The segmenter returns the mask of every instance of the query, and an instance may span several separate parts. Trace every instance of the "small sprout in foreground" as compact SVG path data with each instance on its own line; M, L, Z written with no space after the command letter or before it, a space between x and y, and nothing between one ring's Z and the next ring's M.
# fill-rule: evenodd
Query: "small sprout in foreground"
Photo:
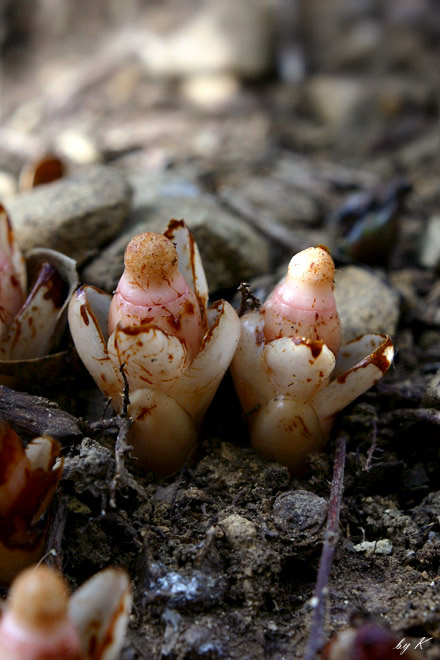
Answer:
M300 473L304 468L308 454L324 447L335 415L379 380L389 368L393 358L393 347L389 336L374 334L364 335L340 347L340 323L336 308L333 290L334 263L326 249L310 247L292 258L286 278L282 280L259 310L250 312L241 318L242 328L240 342L231 366L232 376L244 413L248 415L252 445L262 455L279 461L288 467L292 473Z
M410 643L396 634L373 623L364 623L356 627L352 627L340 632L329 641L322 652L322 660L397 660L403 656L408 660L421 660L421 655L412 648Z
M72 298L69 308L69 324L77 351L98 386L106 396L111 398L114 409L120 412L124 385L120 370L122 364L129 385L130 401L128 413L134 420L128 438L141 465L162 474L171 474L179 469L195 446L204 415L232 358L239 340L240 324L237 314L228 302L221 300L207 309L208 292L206 278L196 243L184 222L175 220L170 222L163 235L148 233L137 236L130 242L125 255L125 270L113 299L102 291L90 286L82 286Z
M48 436L34 438L24 450L21 440L8 424L0 421L0 583L9 583L19 571L40 559L44 552L48 520L46 513L62 474L63 462L58 458L61 450L60 443Z
M0 658L11 660L116 660L122 646L131 606L131 589L128 577L122 569L108 568L89 580L69 598L68 588L62 576L51 568L43 565L25 569L12 584L4 613L0 621Z

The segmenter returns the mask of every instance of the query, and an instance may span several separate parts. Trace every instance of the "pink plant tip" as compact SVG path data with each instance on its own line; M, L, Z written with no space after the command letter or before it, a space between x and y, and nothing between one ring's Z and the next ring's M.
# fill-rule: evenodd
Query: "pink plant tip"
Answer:
M0 645L1 657L10 660L47 660L51 659L82 660L83 656L78 632L68 617L68 608L69 596L63 578L56 572L42 565L24 570L14 582L11 587L7 610L0 622Z
M305 337L312 340L321 340L337 355L340 344L340 322L336 307L333 282L335 269L333 259L324 247L311 247L295 255L289 263L287 275L274 290L263 306L265 321L264 331L266 342L283 337Z
M369 333L352 340L340 348L340 322L335 303L333 278L335 269L332 258L325 248L316 247L307 249L294 256L290 262L286 276L277 286L262 307L242 316L240 341L231 365L232 377L244 412L247 416L252 446L263 456L280 461L294 474L303 474L310 453L322 450L328 437L335 415L376 383L386 373L392 362L394 351L389 336Z
M167 237L162 234L147 232L134 237L127 246L125 253L125 269L119 283L111 304L108 321L108 329L110 335L118 324L123 327L152 324L169 334L184 340L188 349L191 362L199 351L205 329L197 299L178 268L178 259L176 247Z
M65 581L60 573L46 565L38 565L26 569L13 581L0 621L0 659L5 660L117 660L123 643L132 601L130 580L126 572L119 568L110 567L93 576L71 596Z

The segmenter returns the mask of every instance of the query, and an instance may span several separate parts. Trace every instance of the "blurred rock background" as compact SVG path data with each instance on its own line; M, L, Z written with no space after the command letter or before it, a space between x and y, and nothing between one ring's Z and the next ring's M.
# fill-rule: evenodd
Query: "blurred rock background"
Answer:
M166 214L185 215L191 212L191 196L195 197L209 235L214 237L212 215L247 224L249 245L261 246L257 258L238 257L256 264L241 271L243 278L268 271L279 258L312 242L324 242L347 257L364 259L361 248L349 245L356 230L334 219L352 192L366 194L377 200L358 221L366 226L384 223L381 240L390 244L376 260L386 264L392 243L402 240L394 264L402 268L408 259L435 268L440 259L430 240L423 239L425 225L434 236L439 219L433 208L438 204L438 119L440 28L439 0L360 0L354 3L346 0L180 0L102 0L59 3L55 0L4 0L1 25L2 67L0 143L0 197L7 198L17 191L17 178L23 165L50 151L65 160L69 174L96 163L112 164L130 182L135 195L125 228L147 226L158 215L163 223ZM400 180L413 190L408 203L395 205L378 187ZM269 240L265 254L258 237ZM237 232L222 231L237 243ZM228 286L222 274L217 286ZM89 258L97 246L91 245Z

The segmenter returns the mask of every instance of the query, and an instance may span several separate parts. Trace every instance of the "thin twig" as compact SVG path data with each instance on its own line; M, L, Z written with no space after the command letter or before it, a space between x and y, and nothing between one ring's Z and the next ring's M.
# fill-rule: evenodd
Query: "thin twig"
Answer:
M115 461L116 463L114 475L110 487L110 506L114 508L116 505L116 488L124 467L125 459L125 455L130 453L133 448L127 441L129 430L134 420L128 416L129 396L129 387L123 364L120 364L120 371L123 378L124 384L122 396L122 407L121 412L118 416L118 433L115 445Z
M346 445L347 439L345 434L341 433L337 436L333 468L333 476L330 494L328 516L315 591L312 601L313 611L306 652L303 660L315 660L322 646L326 604L329 591L328 587L330 572L336 545L339 537L339 521L340 509L344 485L344 478Z
M241 296L240 307L238 313L239 316L241 316L250 310L258 309L261 307L261 303L259 299L251 292L250 284L246 282L241 282L237 289Z
M55 512L51 520L48 538L46 545L47 553L46 563L59 571L62 571L63 562L62 541L67 520L67 515L68 511L67 504L67 497L64 495L59 495L56 499L56 507Z
M373 460L373 455L376 450L377 446L377 423L376 419L373 419L373 435L370 447L367 453L367 459L365 464L364 471L369 471L371 466L372 458Z

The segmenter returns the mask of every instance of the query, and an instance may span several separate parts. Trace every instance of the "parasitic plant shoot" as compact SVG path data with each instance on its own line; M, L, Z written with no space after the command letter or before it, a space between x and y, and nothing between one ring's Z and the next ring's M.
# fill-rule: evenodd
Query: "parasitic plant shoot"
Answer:
M141 465L162 474L171 474L179 469L196 444L203 417L236 350L240 333L240 323L236 313L229 303L220 299L208 310L208 292L206 278L196 243L184 222L172 220L163 235L146 232L132 239L125 252L125 269L113 298L99 289L84 285L73 295L69 308L70 329L79 355L102 392L111 399L115 410L121 410L124 383L120 371L122 364L130 391L130 403L128 412L134 421L128 438Z
M415 650L417 643L412 646L405 638L399 637L393 632L371 622L364 622L339 632L327 643L323 650L322 660L350 660L354 659L365 660L397 660L403 656L408 660L422 660L422 656ZM423 648L423 641L429 641L422 637L422 643L419 642L419 648Z
M131 606L131 588L127 574L121 569L109 568L92 577L69 598L67 586L60 573L46 566L42 565L26 569L13 581L4 614L0 620L0 657L11 660L117 660L122 646Z
M78 283L75 262L61 253L47 249L35 249L28 253L26 263L16 243L11 223L5 210L0 203L0 374L21 375L26 367L26 362L47 356L60 339L65 326L67 304ZM27 283L30 274L32 283L28 292Z
M21 440L9 425L0 420L0 583L9 583L20 570L40 559L44 552L48 519L46 513L62 474L63 462L58 458L61 448L58 442L49 436L43 436L33 439L24 450Z
M307 248L292 258L287 275L278 285L261 308L246 314L241 318L242 331L239 345L231 366L234 383L244 412L248 415L252 445L263 456L277 460L286 465L292 473L300 473L304 468L308 454L324 447L335 415L379 380L389 368L393 358L393 346L388 335L366 334L340 347L340 323L336 308L333 289L334 263L326 248Z

